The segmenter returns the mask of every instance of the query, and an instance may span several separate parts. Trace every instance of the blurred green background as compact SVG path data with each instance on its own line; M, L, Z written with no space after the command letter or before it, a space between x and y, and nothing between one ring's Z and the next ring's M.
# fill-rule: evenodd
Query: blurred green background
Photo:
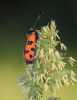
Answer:
M46 25L51 21L51 18L55 20L57 25L57 29L61 31L59 31L59 36L61 37L61 41L68 47L67 56L71 56L75 59L77 59L77 18L77 1L75 0L34 0L18 1L4 1L4 0L0 2L0 100L25 100L25 96L22 96L21 94L22 90L22 86L18 87L18 85L16 82L18 78L26 73L24 60L23 56L23 52L26 40L26 34L28 30L28 29L32 27L38 15L40 10L44 12L44 17L40 20L36 26L37 30L38 29L42 28L40 27ZM71 84L69 87L64 87L59 90L57 94L57 97L61 97L62 99L63 100L77 100L77 84L76 82L74 88ZM74 67L71 67L69 63L67 64L66 68L71 69L77 74L77 61L74 65ZM43 100L48 100L46 99L53 95L51 93L51 92L44 92L43 96Z

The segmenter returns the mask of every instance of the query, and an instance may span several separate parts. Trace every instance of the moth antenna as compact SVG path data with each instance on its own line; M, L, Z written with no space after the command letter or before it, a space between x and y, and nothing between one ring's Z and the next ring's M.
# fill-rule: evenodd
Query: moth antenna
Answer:
M39 20L43 17L44 13L40 11L40 13L35 22L33 26L34 29L35 27L35 26L38 21Z

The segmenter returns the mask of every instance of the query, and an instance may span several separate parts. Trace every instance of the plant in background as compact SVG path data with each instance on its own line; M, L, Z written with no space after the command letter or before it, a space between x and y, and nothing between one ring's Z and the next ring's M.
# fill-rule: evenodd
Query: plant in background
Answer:
M18 84L23 86L23 90L22 94L26 94L26 100L42 100L43 91L44 89L47 93L47 91L51 90L52 94L52 97L47 100L60 100L60 98L56 98L56 94L59 89L63 86L66 85L64 86L69 86L69 85L71 82L74 86L73 81L77 82L77 80L75 78L76 75L75 74L72 70L69 70L65 68L66 64L65 60L68 60L69 63L73 66L73 65L76 60L75 60L71 57L66 57L64 53L58 51L57 49L57 45L60 44L61 48L61 50L65 50L66 52L67 48L60 40L60 37L58 35L58 30L56 30L56 26L55 21L52 20L50 24L49 26L49 24L41 28L39 35L39 40L37 40L37 45L36 43L37 47L36 54L34 58L34 62L35 63L26 65L26 76L23 76L20 78L19 79L20 84Z

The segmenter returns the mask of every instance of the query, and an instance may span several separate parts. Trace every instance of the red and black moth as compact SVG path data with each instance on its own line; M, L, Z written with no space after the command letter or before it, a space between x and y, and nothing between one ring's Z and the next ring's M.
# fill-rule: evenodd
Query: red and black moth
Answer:
M30 30L29 28L28 35L28 36L26 44L24 50L24 56L26 64L32 64L34 60L35 52L36 44L38 37L38 33L36 29L35 30L35 26L38 20L43 16L43 12L40 12L40 13L34 25Z

